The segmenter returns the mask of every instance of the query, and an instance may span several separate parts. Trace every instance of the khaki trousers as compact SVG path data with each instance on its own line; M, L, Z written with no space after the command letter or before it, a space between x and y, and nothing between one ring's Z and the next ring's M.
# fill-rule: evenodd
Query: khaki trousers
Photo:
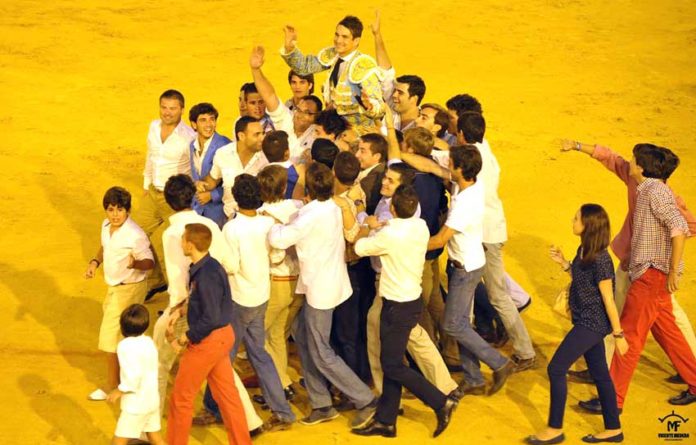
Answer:
M283 388L287 388L292 382L287 372L288 366L288 358L286 329L297 282L297 277L271 277L271 286L270 297L265 315L264 325L265 327L265 348L271 357L279 375Z
M148 190L147 194L143 199L138 212L134 215L134 219L150 239L155 259L155 267L148 278L148 288L150 289L163 285L166 281L166 276L163 258L162 233L169 225L169 217L175 212L166 202L163 193L151 185Z

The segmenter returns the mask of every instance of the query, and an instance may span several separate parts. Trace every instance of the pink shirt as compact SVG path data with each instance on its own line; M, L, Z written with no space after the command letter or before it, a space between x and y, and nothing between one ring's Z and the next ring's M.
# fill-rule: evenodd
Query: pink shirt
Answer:
M620 261L620 265L623 270L628 270L631 251L631 240L633 229L633 217L637 199L638 189L638 182L630 176L630 163L607 147L596 145L592 157L600 162L609 170L618 176L627 186L628 196L628 211L622 228L612 241L610 245L612 250ZM692 237L696 233L696 219L687 208L684 200L672 191L679 211L686 220Z

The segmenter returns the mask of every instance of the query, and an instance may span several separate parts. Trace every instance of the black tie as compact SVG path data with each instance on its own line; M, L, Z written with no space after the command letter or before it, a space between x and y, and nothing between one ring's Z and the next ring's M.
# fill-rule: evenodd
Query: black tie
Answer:
M340 67L344 60L340 58L339 57L337 61L335 64L330 76L330 84L335 87L337 85Z

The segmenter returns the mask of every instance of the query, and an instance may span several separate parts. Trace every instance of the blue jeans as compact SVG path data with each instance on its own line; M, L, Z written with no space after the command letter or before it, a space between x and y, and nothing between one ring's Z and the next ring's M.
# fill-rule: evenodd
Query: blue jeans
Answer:
M476 333L471 324L471 314L475 290L483 274L483 268L468 272L464 269L457 268L448 262L447 272L448 276L448 293L443 321L443 327L446 333L457 341L459 345L461 361L465 380L472 385L481 385L486 383L481 373L479 359L495 371L501 368L509 361L492 347Z
M294 421L295 417L286 398L276 369L271 357L264 348L265 336L264 320L267 303L254 307L242 306L232 301L232 325L235 335L235 342L230 353L230 361L233 362L241 341L244 341L249 360L257 375L264 397L272 412L282 419L288 421ZM221 415L217 404L213 398L208 385L204 397L204 405L206 409L220 419Z
M306 301L295 321L293 333L304 372L305 383L311 405L313 409L323 408L332 406L332 399L328 387L328 381L349 398L358 409L365 407L376 398L368 386L358 378L355 374L335 352L330 346L330 337L333 313L333 309L323 310L312 308Z

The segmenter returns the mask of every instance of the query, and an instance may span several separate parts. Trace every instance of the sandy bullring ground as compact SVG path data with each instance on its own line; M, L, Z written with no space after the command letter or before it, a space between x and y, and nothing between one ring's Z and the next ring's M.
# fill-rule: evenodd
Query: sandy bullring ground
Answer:
M334 25L345 13L357 14L368 24L377 5L382 11L384 36L397 71L422 75L428 86L427 101L443 102L454 93L468 92L481 100L489 126L488 137L502 167L501 191L510 228L505 260L510 272L533 295L534 303L524 316L541 360L537 370L514 376L502 392L491 398L465 398L440 443L516 443L545 424L548 406L548 383L544 367L569 325L551 311L550 302L567 277L547 258L548 245L558 242L569 256L577 246L569 221L581 203L598 202L608 209L616 232L626 212L625 188L595 162L578 153L560 154L558 140L562 137L606 144L627 155L636 142L652 142L671 147L683 161L670 183L692 206L696 206L696 76L696 3L679 1L531 0L517 3L501 0L422 2L207 1L203 2L6 0L0 3L0 163L6 176L2 182L0 214L0 364L0 443L106 444L113 432L118 409L84 398L98 384L103 368L95 347L105 286L100 277L88 283L81 275L99 244L100 198L107 187L121 184L134 192L136 212L140 204L147 125L157 114L157 96L168 87L182 90L189 104L212 101L221 112L219 131L230 136L239 85L251 78L246 64L252 43L268 47L266 71L283 95L289 94L285 81L286 67L277 54L284 22L298 27L300 48L312 52L330 44ZM665 443L657 436L667 428L657 420L673 410L665 400L684 388L663 382L673 371L663 353L651 339L634 379L622 419L629 444ZM348 434L346 417L328 424L260 436L258 444L364 443L368 440ZM429 442L435 419L422 404L406 401L406 416L399 419L399 443ZM578 443L581 436L601 428L601 418L580 414L572 406L590 394L587 386L571 384L566 417L567 443ZM696 244L686 247L687 268L677 296L693 320L696 316ZM194 429L192 443L223 444L222 428ZM676 412L692 419L680 429L696 438L696 407ZM372 54L373 39L367 29L360 49ZM165 305L165 294L149 306L153 312ZM296 410L308 410L303 392Z

